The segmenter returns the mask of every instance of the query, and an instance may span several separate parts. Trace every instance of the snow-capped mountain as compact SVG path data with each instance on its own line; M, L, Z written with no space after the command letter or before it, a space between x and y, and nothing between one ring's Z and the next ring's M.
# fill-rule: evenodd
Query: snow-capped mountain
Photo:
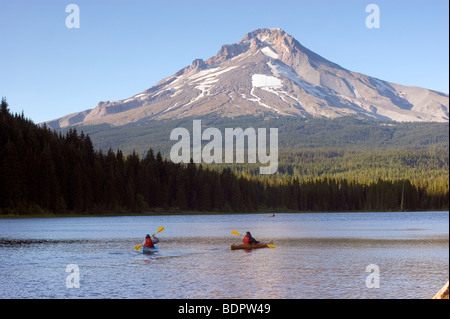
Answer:
M271 114L285 116L335 118L345 116L351 116L390 121L422 121L449 122L449 95L418 87L410 87L388 82L362 74L350 71L321 57L303 46L291 36L280 29L260 29L247 34L239 43L222 46L217 55L205 61L197 59L190 65L145 91L123 100L101 102L93 109L69 115L46 123L48 127L56 128L82 124L85 125L107 123L114 125L123 125L143 120L173 118L211 114L230 117L252 114Z

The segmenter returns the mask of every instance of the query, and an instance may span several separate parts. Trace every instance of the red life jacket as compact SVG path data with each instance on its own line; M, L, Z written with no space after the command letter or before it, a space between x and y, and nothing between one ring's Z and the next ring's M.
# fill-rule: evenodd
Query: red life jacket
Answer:
M145 247L150 248L154 248L154 246L151 238L149 237L150 238L146 238L145 241Z
M244 235L243 243L245 244L249 244L250 238L250 237L246 235L245 237Z

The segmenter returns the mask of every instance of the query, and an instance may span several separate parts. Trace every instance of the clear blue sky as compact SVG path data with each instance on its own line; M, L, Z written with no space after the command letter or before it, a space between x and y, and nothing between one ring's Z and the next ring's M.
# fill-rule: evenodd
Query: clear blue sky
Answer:
M278 27L295 37L302 45L345 68L396 83L423 87L449 93L449 0L314 0L310 1L290 0L229 0L225 1L203 0L142 1L86 0L0 0L0 96L6 96L12 112L21 112L37 123L95 107L99 101L125 99L144 90L189 64L196 58L206 59L217 54L221 45L239 42L245 34L256 29ZM380 7L380 29L368 29L365 24L367 15L365 7L372 2ZM80 29L66 29L66 6L73 3L80 7Z

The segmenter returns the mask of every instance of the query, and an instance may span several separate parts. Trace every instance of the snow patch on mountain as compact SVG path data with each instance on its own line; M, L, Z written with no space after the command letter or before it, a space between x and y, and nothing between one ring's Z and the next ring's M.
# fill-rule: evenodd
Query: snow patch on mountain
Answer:
M276 88L278 87L282 87L282 82L279 78L262 74L253 74L252 77L252 86L255 87L272 87Z
M280 113L280 111L274 107L272 107L262 102L260 97L257 96L254 92L255 87L253 87L250 92L250 94L255 98L253 99L246 99L249 101L256 102L260 105L266 108L274 110L276 113Z
M278 55L274 50L267 46L263 48L262 47L261 51L263 54L269 57L274 59L278 59Z
M302 88L308 93L317 97L325 98L325 94L321 92L320 88L314 86L303 80L299 78L296 72L291 68L286 65L283 65L276 62L270 61L266 63L271 69L273 74L276 76L283 76L289 79Z

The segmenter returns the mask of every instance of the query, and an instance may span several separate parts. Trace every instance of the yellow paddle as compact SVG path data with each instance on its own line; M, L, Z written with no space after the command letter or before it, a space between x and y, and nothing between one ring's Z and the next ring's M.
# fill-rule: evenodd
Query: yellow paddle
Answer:
M161 226L155 234L151 235L151 237L155 236L156 234L163 231L164 229L165 228ZM139 250L142 246L141 244L137 244L139 245L135 246L135 250Z
M241 236L245 236L243 235L238 232L234 230L233 230L230 232L234 235ZM266 244L268 248L276 248L276 246L272 244Z
M151 237L155 236L156 234L163 231L164 229L165 228L161 226L155 234L151 235Z
M244 236L238 232L234 230L232 230L231 233L238 236Z

